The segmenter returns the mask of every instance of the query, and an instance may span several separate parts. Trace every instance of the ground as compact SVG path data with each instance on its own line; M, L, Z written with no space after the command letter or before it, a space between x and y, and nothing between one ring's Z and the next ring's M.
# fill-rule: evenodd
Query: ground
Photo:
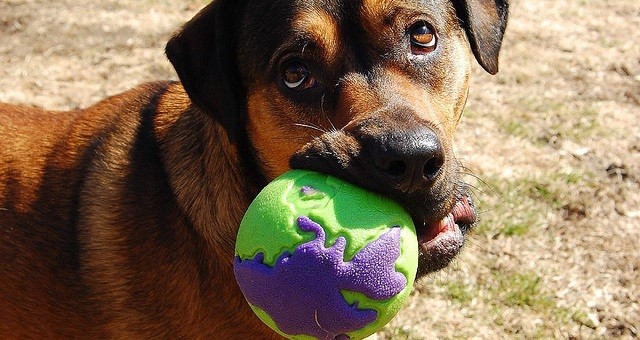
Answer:
M374 339L482 338L640 338L640 96L640 3L636 0L512 0L511 18L501 56L499 76L490 76L476 66L467 109L456 138L468 181L472 184L481 219L463 253L451 267L419 282L407 307ZM57 109L83 107L142 82L177 77L162 52L168 37L203 5L205 0L100 0L1 0L0 5L0 100Z

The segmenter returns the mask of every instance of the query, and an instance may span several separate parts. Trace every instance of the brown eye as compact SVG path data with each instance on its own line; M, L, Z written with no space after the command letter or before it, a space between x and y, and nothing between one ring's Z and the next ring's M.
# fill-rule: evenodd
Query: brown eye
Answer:
M437 43L437 37L434 30L431 25L424 21L419 21L411 26L410 31L410 37L412 53L417 54L424 54L435 50Z
M283 71L282 75L282 79L285 86L290 89L298 91L306 89L315 86L315 78L311 74L307 67L302 62L298 61L293 61L286 65Z

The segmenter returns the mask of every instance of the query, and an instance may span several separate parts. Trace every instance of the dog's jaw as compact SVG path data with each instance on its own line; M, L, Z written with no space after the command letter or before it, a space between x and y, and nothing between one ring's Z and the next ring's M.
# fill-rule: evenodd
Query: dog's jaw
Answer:
M431 272L439 270L447 266L461 250L465 239L464 235L472 228L476 220L476 213L471 197L465 194L459 197L451 211L443 218L429 224L414 218L414 223L416 227L420 253L418 271L418 278Z

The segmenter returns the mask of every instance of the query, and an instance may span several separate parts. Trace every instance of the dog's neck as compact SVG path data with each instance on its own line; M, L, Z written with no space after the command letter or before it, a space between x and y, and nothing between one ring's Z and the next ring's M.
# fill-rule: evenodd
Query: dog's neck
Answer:
M168 89L166 98L171 98L171 101L160 101L155 124L165 167L172 188L181 207L198 233L202 236L208 247L214 247L219 257L221 249L224 258L216 259L231 267L234 259L235 236L242 217L248 206L259 190L255 183L247 179L248 175L244 162L239 156L238 144L230 142L225 132L210 116L193 105L180 85L176 84Z

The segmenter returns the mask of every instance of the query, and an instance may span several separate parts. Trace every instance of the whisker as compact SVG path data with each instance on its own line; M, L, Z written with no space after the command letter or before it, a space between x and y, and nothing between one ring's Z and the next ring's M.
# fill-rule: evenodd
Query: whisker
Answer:
M469 248L478 250L483 253L487 253L489 251L487 247L485 247L482 243L475 239L476 238L470 237L465 244L465 246Z
M483 190L472 184L468 183L465 182L464 185L466 188L473 192L474 195L476 195L479 193L483 193Z
M321 103L320 108L321 106L321 112L323 116L329 124L331 127L330 132L335 132L339 131L337 129L327 114L326 114L324 109L325 99L326 94L323 94L321 98Z
M488 185L484 183L482 179L474 174L463 172L458 172L458 174L465 176L467 176L473 178L480 185L476 185L471 183L467 181L463 181L465 185L466 185L473 188L478 190L480 192L485 192L487 191L482 188L487 188L492 189Z
M488 191L493 195L499 196L499 192L497 191L495 187L490 184L478 175L470 168L462 163L460 163L460 168L464 171L460 171L457 173L472 177L473 178L478 181L481 185L490 190ZM481 192L485 192L479 188L475 187L477 189ZM469 182L465 184L469 185Z
M321 128L312 124L306 123L295 123L292 125L306 128L307 128L323 133L328 132Z

